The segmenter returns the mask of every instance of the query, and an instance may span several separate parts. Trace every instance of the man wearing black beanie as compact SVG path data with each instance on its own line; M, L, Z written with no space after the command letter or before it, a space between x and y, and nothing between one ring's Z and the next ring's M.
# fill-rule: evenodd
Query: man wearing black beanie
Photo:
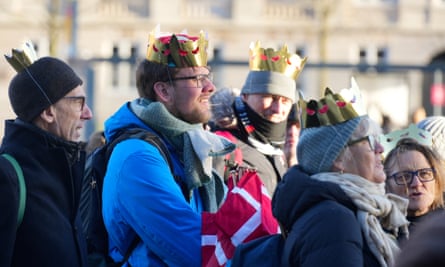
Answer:
M78 209L83 171L85 162L85 153L79 140L85 121L91 119L92 112L85 102L85 93L82 87L82 81L72 68L62 61L52 57L34 58L25 52L13 50L13 55L5 57L17 71L9 86L9 97L12 108L17 115L16 119L6 120L4 137L0 149L0 209L2 213L0 217L0 266L87 266L85 240L83 236ZM14 158L23 172L24 184L21 185L19 172L14 167ZM22 195L25 199L21 200Z

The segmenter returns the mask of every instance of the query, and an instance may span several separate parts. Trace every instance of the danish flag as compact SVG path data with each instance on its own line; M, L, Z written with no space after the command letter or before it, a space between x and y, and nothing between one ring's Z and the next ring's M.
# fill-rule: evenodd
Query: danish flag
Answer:
M233 256L237 245L241 244L259 237L280 232L278 223L272 214L271 203L271 199L264 185L258 175L256 171L250 169L233 175L238 175L241 177L236 185L232 181L235 179L229 179L229 192L225 201L219 210L215 213L204 212L202 215L202 267L217 267L224 266Z

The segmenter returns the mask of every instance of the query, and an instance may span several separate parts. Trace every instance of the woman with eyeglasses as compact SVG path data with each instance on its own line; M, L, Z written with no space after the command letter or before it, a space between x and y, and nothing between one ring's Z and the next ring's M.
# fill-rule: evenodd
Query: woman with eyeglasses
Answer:
M405 215L407 201L396 195L386 196L385 191L385 175L381 158L383 148L378 139L381 129L377 123L354 107L357 99L354 90L349 90L347 94L334 94L328 88L321 100L299 101L301 116L301 132L297 149L298 163L287 172L275 191L272 202L273 213L282 226L287 237L285 242L280 266L348 266L352 267L363 266L391 266L399 250L397 242L391 232L398 233L409 227ZM355 97L346 99L349 94Z
M409 230L411 234L419 222L421 221L433 211L438 209L442 210L444 206L443 190L444 184L444 170L438 155L432 148L422 144L411 138L402 138L396 145L387 155L384 162L384 166L387 177L386 184L387 191L409 199L407 214L407 218L410 222Z

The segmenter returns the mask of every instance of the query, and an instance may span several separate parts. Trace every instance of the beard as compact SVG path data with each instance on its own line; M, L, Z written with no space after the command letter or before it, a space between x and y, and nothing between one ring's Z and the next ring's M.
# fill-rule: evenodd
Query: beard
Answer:
M180 119L190 124L206 123L210 120L211 116L211 113L210 108L205 109L201 106L194 108L190 110L185 111L178 109L175 108L173 112L170 112L179 119Z

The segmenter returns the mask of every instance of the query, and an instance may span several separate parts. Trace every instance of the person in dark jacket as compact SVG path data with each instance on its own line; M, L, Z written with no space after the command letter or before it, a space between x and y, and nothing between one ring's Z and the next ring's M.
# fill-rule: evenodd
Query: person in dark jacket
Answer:
M383 148L376 137L381 133L380 126L352 104L359 99L358 89L354 87L345 94L335 94L326 88L325 97L319 100L299 101L299 108L302 113L300 121L302 128L297 149L298 163L285 174L283 179L278 185L272 200L273 214L281 224L287 237L284 246L282 258L282 266L391 266L399 249L394 237L391 233L406 232L408 224L405 215L407 201L395 195L385 196L385 175L381 158Z
M27 266L46 267L51 266L78 267L87 265L86 244L82 231L78 210L85 155L81 149L82 145L79 140L85 121L91 119L92 112L85 102L85 93L82 87L82 81L69 65L58 59L51 57L36 58L29 42L24 51L14 49L12 56L6 56L8 60L18 72L9 83L9 101L18 118L5 121L5 131L0 150L0 154L9 154L18 162L23 172L26 188L26 201L22 222L18 225L19 192L18 177L10 162L0 156L0 266ZM23 62L22 57L28 59Z
M430 266L445 266L445 255L443 252L443 246L445 238L445 213L441 212L432 212L416 230L402 248L400 253L396 258L394 267L407 267Z
M213 115L212 120L219 128L215 129L216 133L230 139L238 146L237 150L230 155L219 159L214 166L219 173L227 178L228 170L238 165L255 168L271 196L277 184L288 167L283 150L286 134L287 119L296 95L296 81L306 62L306 58L301 58L296 54L290 54L286 45L277 51L271 48L261 48L259 41L250 46L250 69L239 96L231 98L230 93L225 97L226 92L216 93L211 98ZM231 111L232 115L225 115L226 121L218 115L227 113L223 111ZM224 99L230 101L220 101Z

